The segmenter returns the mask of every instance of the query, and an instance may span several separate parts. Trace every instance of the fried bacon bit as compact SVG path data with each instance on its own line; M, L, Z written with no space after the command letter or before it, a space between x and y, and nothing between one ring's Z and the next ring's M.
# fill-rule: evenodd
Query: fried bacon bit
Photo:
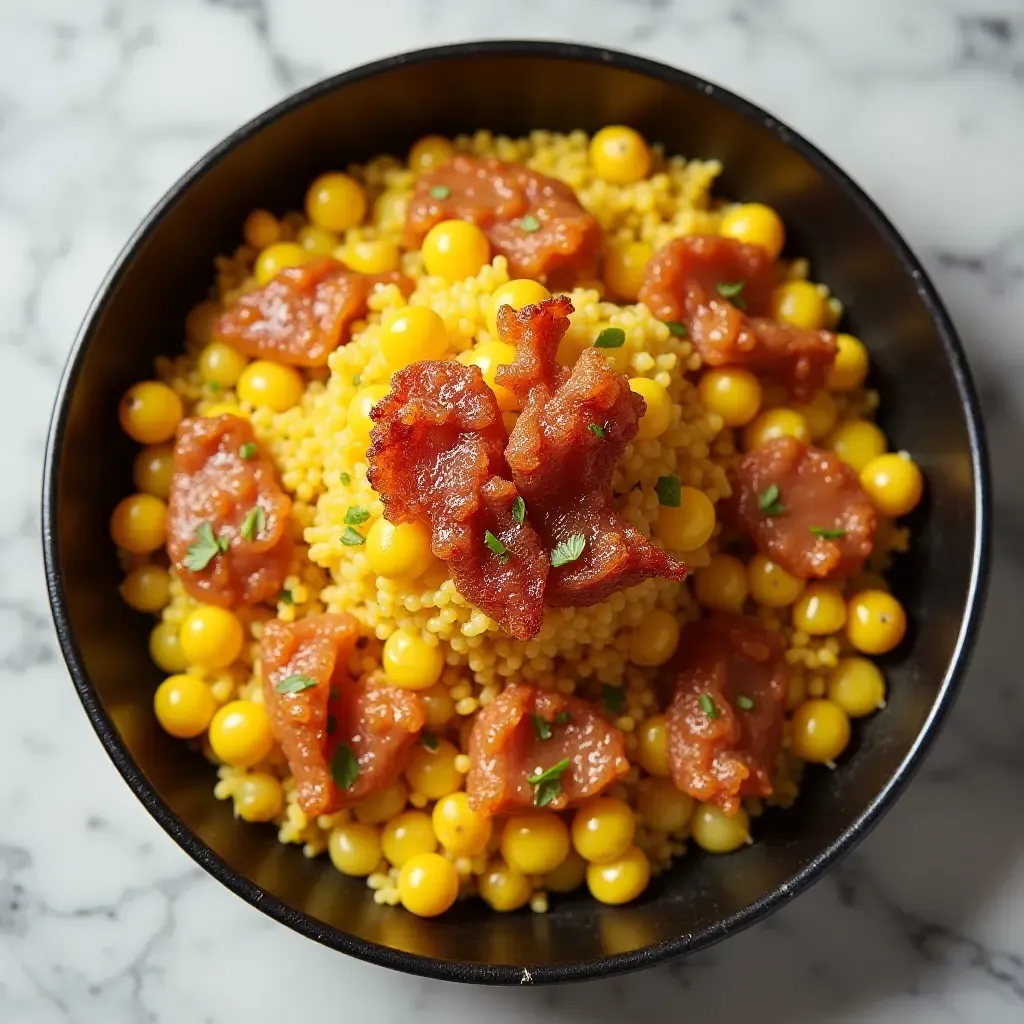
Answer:
M366 314L371 293L377 285L396 284L406 297L412 292L413 282L398 272L368 275L352 271L328 256L280 271L266 286L241 296L216 322L213 333L215 339L230 345L247 356L291 365L308 367L325 365L331 352L347 340L352 323Z
M494 393L485 383L479 369L450 361L421 361L392 375L392 390L370 413L375 423L368 452L368 479L384 504L386 518L394 523L424 520L431 525L433 553L447 563L458 591L518 640L535 637L542 623L544 586L548 570L547 555L529 521L517 521L513 507L518 496L503 455L508 438Z
M599 794L629 771L623 736L584 700L513 683L478 713L469 736L470 769L466 786L471 807L490 815L506 813L524 807L543 805L559 811ZM554 782L555 793L538 796L537 785L529 781L567 760L568 764ZM538 719L547 725L538 729Z
M732 495L724 505L723 515L750 535L762 553L790 573L801 578L843 579L860 572L872 550L877 521L876 513L855 472L833 453L809 446L790 436L772 440L745 455L731 472ZM766 513L764 495L777 497Z
M671 773L676 786L700 801L713 801L728 815L736 814L744 796L769 796L772 792L772 774L781 746L785 704L788 692L788 672L780 636L765 630L755 620L718 612L683 629L677 655L668 668L675 695L666 715Z
M508 259L510 277L568 282L594 273L603 238L597 221L581 207L571 187L519 164L458 154L449 163L419 178L408 206L405 241L409 249L419 249L427 232L438 223L451 218L473 222L484 231L495 251Z
M213 418L185 419L178 428L168 506L168 555L178 577L191 595L198 600L223 607L264 602L276 596L287 572L293 544L287 524L292 502L278 485L273 465L258 449L249 420L223 414Z
M358 636L359 625L352 615L325 614L311 615L292 624L273 619L265 624L261 642L261 667L265 700L275 737L284 753L297 785L298 804L310 816L333 813L389 786L403 767L404 753L422 729L424 714L421 698L405 690L368 681L356 682L349 677L346 666ZM332 764L341 749L358 766L349 772L350 784L342 789L332 772Z
M639 297L659 320L683 322L703 361L709 366L744 365L759 375L783 385L796 398L806 398L825 385L836 355L836 336L828 331L802 329L774 321L768 317L775 274L772 261L765 249L718 236L685 236L666 243L647 264Z
M611 368L598 349L585 349L571 370L556 364L556 352L573 308L568 298L563 295L517 311L503 305L498 316L498 337L517 346L516 362L498 369L496 382L512 391L523 407L504 452L533 524L549 552L564 551L571 543L572 560L553 559L544 600L551 606L588 606L602 601L611 594L655 575L682 581L687 567L656 547L615 512L611 491L612 473L625 448L634 437L646 406L642 398L631 391L626 378ZM600 434L590 429L594 423L601 425Z

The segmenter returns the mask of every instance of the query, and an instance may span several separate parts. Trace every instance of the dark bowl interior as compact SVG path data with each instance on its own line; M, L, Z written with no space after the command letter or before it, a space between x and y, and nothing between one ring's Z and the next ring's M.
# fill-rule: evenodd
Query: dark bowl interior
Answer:
M784 902L863 836L906 779L950 702L980 607L988 510L981 422L960 346L929 282L904 244L866 197L813 147L746 102L685 74L623 55L556 44L497 43L445 48L381 62L316 86L265 115L220 146L172 190L135 236L109 277L86 320L61 388L47 455L43 513L47 570L58 631L80 696L112 759L148 809L187 851L229 887L272 916L337 949L405 970L459 980L518 983L526 966L534 982L588 977L641 966L715 942ZM154 356L180 349L185 311L205 294L214 256L236 245L242 219L256 205L281 212L300 205L306 184L317 173L383 152L403 153L418 135L486 129L516 135L538 128L591 130L608 123L629 123L673 153L718 158L726 165L719 194L768 203L780 211L789 229L788 253L810 257L816 279L828 282L849 309L844 328L866 340L883 400L882 424L894 446L912 451L928 477L927 505L916 514L914 550L900 561L895 585L914 624L913 635L887 663L891 696L886 711L857 726L854 748L835 772L811 771L794 811L765 818L754 846L720 859L692 853L652 885L641 902L616 910L581 897L560 899L549 914L494 915L476 901L430 923L373 902L364 886L277 843L273 828L236 825L228 805L213 800L211 766L157 729L149 705L160 675L147 656L148 619L127 611L117 593L119 575L107 528L110 509L130 488L131 447L117 428L117 399L132 382L151 375Z

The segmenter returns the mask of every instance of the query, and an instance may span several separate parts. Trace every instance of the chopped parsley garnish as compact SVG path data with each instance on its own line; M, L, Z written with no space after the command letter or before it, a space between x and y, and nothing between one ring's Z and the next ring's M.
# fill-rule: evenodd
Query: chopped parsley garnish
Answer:
M552 732L550 724L538 713L534 712L531 716L534 732L538 740L542 741L549 740L552 736Z
M720 713L715 703L709 694L705 693L700 695L698 703L701 709L710 718L715 719L720 717Z
M370 518L370 512L362 506L357 505L348 507L344 520L344 525L355 526L363 524Z
M758 496L758 509L765 517L772 517L780 515L787 511L787 507L780 502L780 492L779 487L775 484L771 484L762 492Z
M620 715L624 709L625 705L625 696L622 688L607 683L602 685L602 694L605 707L610 714L616 715Z
M578 559L584 550L586 539L583 534L574 534L564 541L560 543L550 552L550 564L555 568L572 562Z
M683 323L676 321L667 321L666 325L671 335L683 338L687 337L687 328Z
M334 715L328 715L327 719L326 730L328 735L332 735L336 732L337 726L337 722Z
M344 471L339 474L340 483L347 485L351 483L351 475Z
M293 674L283 679L275 684L274 688L277 693L285 694L292 693L298 693L317 685L316 680L308 676L299 674Z
M359 387L362 382L361 374L356 373L352 378L352 383L355 387Z
M227 553L230 547L230 537L225 534L222 534L216 538L216 542L220 553Z
M351 748L347 744L341 743L336 749L331 759L330 766L331 777L340 789L347 790L352 787L359 775L359 764Z
M500 539L495 536L489 529L484 535L484 541L487 547L492 551L502 564L508 563L510 552Z
M533 214L528 214L520 220L519 225L524 232L529 233L533 233L541 229L541 221Z
M677 475L667 475L658 478L655 488L660 505L670 507L679 507L681 503L681 484Z
M421 737L421 744L427 749L432 752L436 752L439 748L439 739L432 733L428 732L424 732Z
M570 766L570 758L565 758L535 776L528 776L527 780L534 788L534 804L538 807L545 807L554 801L561 792L561 776Z
M207 381L206 386L211 393L216 394L221 390L221 386L219 382L215 381Z
M436 185L430 189L429 195L434 199L443 200L449 198L451 194L451 189L444 185Z
M291 590L286 589L282 589L277 596L278 601L288 605L294 605L294 597Z
M562 711L557 713L554 720L556 725L566 725L570 723L572 719L571 713L567 711Z
M344 531L341 537L342 544L346 546L358 546L365 543L365 538L351 526L347 526Z
M839 539L847 535L847 530L836 528L830 528L815 526L810 526L810 533L817 538L830 540Z
M620 348L625 342L625 333L623 329L616 327L609 327L602 330L598 335L594 342L594 347L599 348Z
M521 496L517 496L514 501L512 507L512 516L517 525L523 525L525 521L526 511L525 501Z
M255 442L250 441L244 443L239 447L238 452L240 458L247 460L254 458L258 452L258 448Z
M209 522L204 522L197 528L195 541L188 547L184 564L186 568L192 571L201 571L220 553L227 549L221 547L220 541L214 536L212 527Z
M246 540L252 542L264 529L266 525L266 514L262 506L257 505L248 511L240 527L240 534Z
M745 281L739 281L737 282L719 282L716 286L717 293L722 297L727 299L735 306L740 309L744 309L746 304L742 297Z
M600 424L594 423L588 424L588 431L596 437L600 439L604 439L606 432L606 428Z
M754 709L754 703L752 699L745 695L739 695L736 700L736 705L743 710L748 711Z

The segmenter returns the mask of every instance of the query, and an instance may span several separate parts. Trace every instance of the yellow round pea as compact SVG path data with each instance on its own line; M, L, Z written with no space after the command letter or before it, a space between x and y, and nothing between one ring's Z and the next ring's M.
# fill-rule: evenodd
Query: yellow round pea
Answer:
M173 673L185 672L189 664L180 643L180 628L177 622L163 621L154 626L149 638L149 653L154 663L164 672Z
M422 174L433 170L449 162L455 156L455 149L449 140L437 135L428 135L419 139L411 148L408 157L408 164L411 170L418 174Z
M440 844L452 855L458 857L474 857L483 853L492 836L492 819L472 809L466 792L453 792L440 798L435 805L432 814L433 830Z
M342 173L333 172L322 175L311 184L306 196L306 213L312 223L329 231L340 233L361 223L366 211L366 198L362 186L350 176Z
M123 396L119 405L119 421L126 434L138 443L149 445L168 441L172 438L183 415L183 406L180 398L168 385L157 381L144 381L132 386Z
M204 418L214 418L223 415L229 415L244 419L249 419L249 415L239 406L233 403L223 402L212 405L207 408L204 414Z
M200 677L177 673L165 679L158 687L154 695L154 712L157 720L166 733L180 739L189 739L200 735L208 728L218 706L209 687Z
M459 220L443 221L431 228L423 240L421 251L424 267L428 275L441 277L450 283L477 276L482 267L490 262L490 244L481 229L470 222Z
M232 611L211 605L200 605L187 616L181 625L180 638L182 652L190 664L209 669L226 668L240 656L245 640L245 633L239 618Z
M748 424L760 411L763 398L762 384L755 375L741 368L732 367L707 370L701 378L698 386L701 399L708 410L721 418L726 427L739 427Z
M632 808L622 800L609 797L602 797L590 802L576 811L571 824L572 845L579 854L592 864L606 863L619 859L633 843L636 827Z
M750 841L750 821L748 813L742 808L733 816L727 816L713 803L699 803L691 820L691 835L695 842L705 851L713 853L731 853Z
M810 442L810 432L807 422L800 413L790 408L780 407L765 410L755 417L743 430L743 446L745 451L751 451L779 437L790 436L805 443Z
M667 833L674 833L683 830L691 819L696 802L690 795L678 789L670 779L662 778L647 778L641 780L638 788L637 799L638 810L643 823L650 828Z
M489 309L487 321L491 333L494 337L498 337L497 320L498 310L505 304L516 310L520 310L527 306L539 303L551 297L548 289L538 282L527 279L518 279L510 281L496 289L488 305Z
M416 361L441 359L448 349L449 341L447 330L441 317L427 306L405 306L386 321L381 337L381 352L390 369L394 372Z
M781 219L773 209L760 203L748 203L731 208L724 216L719 230L720 234L746 244L758 245L765 249L772 259L776 259L783 249L785 238L785 230Z
M613 125L600 129L592 138L589 148L590 161L596 175L606 182L618 185L632 184L646 177L651 167L651 152L643 136L633 129L625 126Z
M365 877L375 872L382 859L382 850L379 830L371 825L351 821L333 828L328 839L328 852L333 865L342 874L352 877Z
M400 265L400 251L397 243L385 238L353 241L336 251L336 256L352 270L366 274L383 274L398 270Z
M338 245L338 237L335 233L312 224L304 227L299 231L297 238L298 243L310 254L318 256L332 255Z
M865 590L855 594L850 598L847 611L846 628L847 638L854 648L864 653L877 655L889 652L899 644L906 633L907 623L906 614L900 602L889 593L878 590Z
M201 352L198 361L198 368L204 381L225 388L233 387L248 364L247 358L231 346L221 342L211 342Z
M258 360L251 363L242 371L237 384L237 393L240 399L256 407L265 406L277 413L283 412L298 404L304 391L304 383L301 375L295 368L264 360Z
M263 249L277 241L280 236L280 225L277 219L268 211L261 209L255 209L246 218L243 224L243 237L246 245L258 250Z
M883 431L875 424L867 420L851 419L840 423L827 438L825 444L853 469L859 473L873 460L887 451L888 443Z
M859 339L849 334L838 334L836 357L828 381L828 388L837 391L850 391L861 387L868 374L870 362L867 350Z
M737 557L723 553L713 554L707 566L697 570L694 576L694 592L700 604L710 609L739 613L747 597L748 591L746 567Z
M635 241L623 243L615 243L609 246L605 254L603 270L604 281L610 293L620 300L631 303L637 301L638 294L643 282L645 268L653 255L653 248L645 242Z
M638 625L633 628L630 639L630 659L633 664L645 667L655 667L665 664L674 654L679 642L680 628L675 616L662 609L654 609L645 616Z
M803 417L807 425L811 441L816 441L826 436L835 426L839 412L836 402L832 395L826 390L819 390L808 402L795 404L792 408Z
M509 867L526 875L543 874L556 868L566 857L570 848L569 831L560 817L550 811L510 816L507 821L501 836L500 848L502 856Z
M435 853L425 853L410 859L403 866L399 875L398 885L399 897L404 908L419 917L434 917L448 910L456 900L459 890L459 877L455 866L445 858Z
M121 584L120 591L123 598L129 606L140 612L153 613L160 611L167 605L170 599L170 573L160 565L142 564L130 571Z
M408 810L387 822L384 827L381 837L381 845L384 856L394 867L401 867L415 856L427 853L433 853L437 847L437 839L432 828L430 816L422 810Z
M390 387L386 385L371 385L359 389L351 400L348 409L347 423L354 437L362 443L368 442L374 424L369 412L390 392Z
M454 765L460 751L447 739L436 739L436 747L432 749L421 743L414 746L408 755L405 772L405 776L412 792L421 794L431 800L438 800L461 789L463 778Z
M613 860L606 862L588 864L586 875L589 891L594 898L603 903L611 905L619 905L630 902L635 899L646 889L651 877L651 868L646 856L639 847L634 845L629 847L621 856Z
M413 579L423 574L435 561L431 551L431 537L429 528L421 522L395 524L382 517L373 523L366 536L365 551L369 567L376 575L390 579Z
M907 456L895 452L876 456L861 470L860 477L861 484L875 508L883 515L892 518L898 518L911 512L920 502L923 492L923 480L920 468Z
M681 500L678 506L659 505L656 532L659 539L670 549L682 552L693 551L705 545L712 535L716 524L716 514L714 504L703 491L684 485L681 490Z
M465 365L477 366L481 370L484 380L495 394L499 407L503 412L518 410L519 404L511 391L496 383L496 374L499 367L513 363L516 357L516 349L513 345L499 341L490 341L476 344L471 348L458 355L457 360Z
M826 299L812 281L794 280L785 283L777 287L772 296L771 307L772 315L777 321L801 328L811 330L823 328L827 322L828 310Z
M249 700L234 700L219 709L210 723L208 737L213 752L220 761L232 767L250 767L265 759L270 753L274 744L268 713L263 705Z
M488 869L478 880L480 896L493 910L500 912L509 912L520 908L528 902L532 894L532 887L529 879L522 873L499 861L491 865Z
M304 264L310 259L310 253L297 243L291 242L278 242L263 248L255 260L254 275L258 284L263 287L276 277L282 270Z
M420 634L403 629L397 629L384 642L382 664L389 681L400 688L415 691L430 688L440 679L444 666L444 656L438 644L431 645L425 642Z
M800 630L812 636L824 636L833 634L841 630L846 621L847 613L846 603L840 591L835 586L819 583L810 583L793 605L792 617L794 625Z
M126 551L139 555L149 554L163 547L166 541L167 505L154 495L138 493L125 498L115 508L110 519L110 534L115 544Z
M447 724L455 714L455 704L447 687L440 683L418 693L424 707L425 724L430 728L438 729Z
M264 772L250 772L244 777L233 796L236 814L246 822L270 822L279 815L284 805L284 797L280 783L274 776Z
M857 718L869 715L884 706L886 693L885 679L880 669L870 659L859 657L848 657L841 660L830 673L827 692L828 698L844 710L849 717Z
M544 888L550 892L559 893L567 893L575 891L585 882L587 863L575 850L571 849L559 866L544 875L543 882Z
M638 759L642 768L650 775L664 778L670 776L670 767L668 757L668 743L666 717L662 714L658 714L645 719L640 725L638 731Z
M629 388L645 400L646 410L639 423L636 440L641 441L658 438L669 428L672 418L672 401L666 389L652 379L640 377L629 378Z
M354 805L353 812L358 821L365 824L383 824L400 814L406 807L408 792L403 782L399 780L387 788L367 796Z
M827 699L810 699L801 704L793 714L791 721L791 749L796 756L807 762L825 764L833 762L848 745L851 732L850 721L845 711L836 703Z
M771 608L781 608L789 606L800 597L806 585L806 581L791 574L763 555L755 554L748 564L748 581L750 594L754 601L763 606Z
M148 446L139 451L133 463L133 482L138 491L149 494L166 501L169 496L170 486L173 473L173 448L169 443L160 445Z

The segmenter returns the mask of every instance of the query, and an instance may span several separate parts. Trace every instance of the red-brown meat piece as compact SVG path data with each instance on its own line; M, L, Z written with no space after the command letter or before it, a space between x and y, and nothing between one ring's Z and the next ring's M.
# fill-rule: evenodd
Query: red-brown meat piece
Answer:
M713 801L728 815L736 814L744 796L769 796L772 792L772 773L781 745L785 703L788 690L788 673L780 636L766 631L754 620L718 612L710 618L687 626L680 637L679 653L669 667L675 695L666 715L671 773L676 786L700 801Z
M570 186L519 164L493 159L458 155L448 163L420 178L409 202L404 240L408 248L418 249L429 229L444 220L459 219L474 223L484 231L495 251L508 259L510 277L566 282L594 273L602 241L599 225L580 205Z
M303 367L322 366L337 347L347 340L351 323L367 314L369 297L376 285L396 283L407 297L412 292L413 282L398 272L373 275L356 273L330 257L322 257L301 265L284 269L263 287L241 296L216 322L213 333L216 340L229 344L247 356Z
M513 392L523 408L504 452L516 483L526 502L528 516L549 552L573 537L584 538L583 550L576 560L551 568L544 600L551 606L586 606L600 602L613 593L656 575L681 581L687 567L652 544L614 510L611 489L612 473L627 444L633 439L646 406L642 398L630 390L627 379L609 366L599 349L585 349L571 370L556 365L556 352L573 308L569 299L563 295L517 311L503 305L498 316L498 337L517 346L516 362L499 368L495 381ZM599 437L590 428L595 424L601 428Z
M368 479L384 504L386 518L394 523L424 520L431 525L433 553L447 563L458 591L518 639L530 639L539 631L543 618L543 597L548 568L547 555L529 522L517 523L512 510L518 494L503 456L507 435L493 391L485 383L479 369L450 361L421 361L393 374L390 392L371 412L374 423L368 455ZM496 539L497 553L486 541L488 531Z
M467 779L467 791L471 807L490 815L506 813L535 805L536 787L527 781L568 758L569 764L559 777L559 792L547 806L557 811L597 795L629 771L623 736L585 701L514 683L479 712L471 730L469 744L470 769ZM539 738L549 730L550 738ZM537 715L544 724L534 721Z
M225 607L263 602L276 596L286 575L293 546L288 524L291 501L278 485L274 467L258 448L248 419L223 414L213 418L185 419L178 428L168 508L168 554L176 573L190 594L199 601ZM198 551L214 552L203 538L221 541L219 547L202 568L193 569Z
M877 523L875 510L861 486L857 474L834 453L811 447L790 436L772 440L745 455L731 472L732 494L724 507L724 516L749 534L762 553L790 573L801 578L843 579L860 572L871 552Z
M702 359L708 366L745 365L758 375L779 382L795 397L806 398L825 385L836 355L836 336L829 331L800 329L768 318L774 279L773 263L764 248L717 236L688 236L674 239L661 248L647 264L639 297L659 320L682 322ZM731 299L720 295L718 288L743 285Z
M261 641L261 667L265 699L273 730L296 781L299 806L310 816L333 813L389 786L403 767L405 752L423 727L424 713L421 700L408 691L367 681L353 682L345 668L358 636L358 622L350 615L316 614L290 624L276 619L266 623ZM333 758L343 744L352 752L359 770L349 787L341 789L330 771ZM290 679L306 688L281 694L276 687Z

